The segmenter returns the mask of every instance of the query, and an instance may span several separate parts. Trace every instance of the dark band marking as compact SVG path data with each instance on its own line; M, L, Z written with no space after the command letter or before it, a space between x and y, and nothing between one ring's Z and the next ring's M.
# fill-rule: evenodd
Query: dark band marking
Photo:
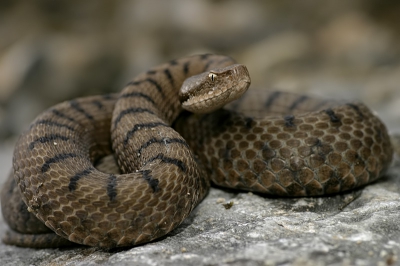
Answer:
M178 63L176 59L174 60L169 61L169 64L172 65L177 65Z
M209 60L206 64L203 70L203 72L204 72L208 70L211 64L215 63L215 60ZM212 57L212 54L202 54L201 56L200 54L200 59L203 60L208 60L211 55Z
M74 121L76 120L64 114L58 110L54 109L51 110L53 114L57 116L68 120L72 122L76 122Z
M125 86L137 86L143 83L144 82L145 82L145 80L143 81L132 81L126 84L128 85Z
M30 215L26 215L27 207L25 203L21 200L19 203L17 208L18 208L19 217L23 219L26 224L28 224L28 220L29 221L31 216ZM36 235L35 233L34 235Z
M214 63L215 61L216 60L212 60L208 61L204 67L203 72L205 72L209 69L210 65Z
M164 73L167 77L169 81L172 86L174 85L174 79L171 73L167 67L165 70L164 68Z
M230 162L231 157L230 153L233 148L227 145L226 145L224 150L223 151L223 157L224 159L229 161Z
M207 59L210 55L211 57L211 54L202 54L201 56L200 54L200 59L203 60Z
M108 94L103 94L102 97L103 99L108 100L112 100L118 98L118 94L114 93L110 93Z
M153 99L149 96L143 93L139 92L133 92L129 93L123 94L119 97L122 98L131 98L135 97L142 98L151 103L154 105L155 103Z
M151 78L147 78L146 81L150 83L156 87L156 88L160 93L163 97L165 97L164 92L163 94L162 87L156 82L157 81Z
M80 105L77 101L73 100L71 101L70 102L70 106L77 111L82 114L88 119L90 120L94 120L93 116L85 111Z
M141 170L143 171L138 171L142 173L142 177L146 180L151 188L152 188L153 192L154 193L158 191L159 191L159 181L158 179L154 179L150 174L151 174L151 170Z
M189 66L190 62L188 61L184 63L183 68L183 69L185 76L187 76L189 71Z
M29 144L29 149L32 150L37 143L42 143L42 144L56 140L68 141L69 139L68 137L57 134L52 134L48 135L45 136L41 137L40 137L36 139Z
M157 73L157 71L153 70L149 70L145 73L147 73L147 75L153 75Z
M50 168L50 164L56 163L64 160L70 158L74 158L79 156L73 153L65 153L63 154L59 154L51 158L46 160L44 164L43 164L41 168L41 172L44 173Z
M137 131L144 128L152 128L160 126L167 127L168 127L168 125L161 122L152 122L154 123L141 124L137 124L129 131L128 131L126 136L124 140L124 144L125 146L128 144L129 140L134 134Z
M324 110L325 112L329 117L331 121L331 122L336 123L336 122L340 122L340 119L339 119L331 108Z
M104 106L103 105L100 101L96 100L93 100L92 103L94 105L100 110L103 109Z
M345 104L347 105L356 111L360 118L364 118L364 115L363 114L357 105L350 103Z
M112 201L116 198L117 194L116 188L117 184L117 180L115 175L111 174L108 179L107 188L107 194L110 200L111 201Z
M159 93L164 97L165 97L164 92L163 94L162 87L156 82L157 81L151 78L147 78L147 79L139 81L133 81L129 82L126 86L137 86L145 82L148 82L155 86Z
M174 143L178 143L183 145L188 148L189 148L189 146L186 142L185 140L177 138L165 138L159 139L155 138L151 138L150 140L145 143L139 148L137 153L141 153L143 149L145 149L151 145L155 143L161 144L165 144L165 145Z
M285 126L288 127L294 127L295 125L294 121L295 117L296 116L290 115L288 115L284 117L285 122Z
M383 133L381 129L379 128L376 129L377 134L380 138L384 138L384 137L382 133Z
M43 125L59 127L66 128L72 131L76 130L72 127L68 125L55 122L54 122L50 120L44 119L46 120L39 120L35 122L35 123L31 125L31 129L34 126L39 125Z
M308 99L308 96L304 95L303 95L299 97L292 103L292 104L289 108L290 111L292 111L296 109L299 105Z
M31 243L37 243L37 240L39 236L39 234L31 234L32 238L30 240ZM39 242L40 244L40 241Z
M163 94L162 87L156 82L157 81L151 78L147 78L147 79L140 81L132 81L127 84L127 86L137 86L143 83L144 82L148 82L155 86L156 88L163 97L165 97L164 92Z
M265 107L266 109L270 108L273 103L278 99L281 94L281 92L277 91L274 92L270 95L265 103Z
M131 108L124 110L120 112L114 123L115 128L117 125L125 115L129 114L138 113L145 113L154 114L151 110L144 108Z
M322 141L318 138L317 137L315 144L312 146L321 147L322 145Z
M187 168L184 162L178 159L167 157L163 155L165 154L159 153L158 155L150 159L146 162L145 161L145 165L159 159L160 160L164 163L171 164L175 165L176 166L182 170L185 173Z
M247 129L251 129L252 128L252 124L254 121L251 117L247 117L245 120L245 125Z
M77 183L80 179L81 178L86 176L90 174L90 173L95 169L91 167L89 168L84 170L78 173L72 177L71 176L70 181L68 187L70 192L76 191Z

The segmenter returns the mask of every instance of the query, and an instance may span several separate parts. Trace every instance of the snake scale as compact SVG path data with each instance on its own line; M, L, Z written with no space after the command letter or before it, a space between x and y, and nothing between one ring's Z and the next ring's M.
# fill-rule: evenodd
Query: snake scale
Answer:
M250 84L247 69L225 56L207 54L178 59L153 68L137 76L121 93L80 98L58 104L39 115L17 141L13 159L13 172L2 190L2 209L4 218L12 229L3 238L4 243L34 247L55 247L75 243L106 248L131 246L151 241L166 234L178 226L205 196L211 181L216 185L282 196L313 196L337 193L355 188L374 181L384 174L391 161L393 152L385 125L362 103L328 101L282 92L254 93L229 104L231 110L221 109L220 101L240 97ZM103 170L98 162L112 153L119 168L113 171ZM185 109L207 113L194 115L182 110L181 101ZM238 96L230 92L231 88L240 91Z

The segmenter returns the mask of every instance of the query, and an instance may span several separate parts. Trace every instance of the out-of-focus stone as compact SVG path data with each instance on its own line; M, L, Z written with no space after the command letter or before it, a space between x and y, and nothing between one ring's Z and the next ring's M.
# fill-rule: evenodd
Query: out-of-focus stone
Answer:
M394 44L392 34L387 30L375 24L369 19L359 12L340 15L326 26L321 28L317 33L317 42L319 51L330 60L335 61L342 61L348 64L354 64L361 69L371 67L390 55L390 51L395 51L390 47Z
M299 32L284 32L271 38L267 38L261 41L247 47L248 48L239 54L238 61L248 66L249 71L252 75L252 82L254 87L266 86L265 81L265 77L274 66L280 64L284 64L291 61L297 60L305 56L310 48L309 39L303 34Z

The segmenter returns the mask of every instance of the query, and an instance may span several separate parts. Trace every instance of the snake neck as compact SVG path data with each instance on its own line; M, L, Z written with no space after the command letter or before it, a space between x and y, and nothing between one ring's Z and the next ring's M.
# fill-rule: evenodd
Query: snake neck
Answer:
M123 170L130 171L139 169L149 161L158 156L172 158L170 146L170 142L180 142L185 143L181 136L169 128L172 123L182 111L181 104L178 93L185 79L189 77L212 69L219 68L234 64L234 60L226 56L212 55L199 55L197 56L187 57L164 64L151 69L139 75L133 80L129 82L122 92L118 100L114 110L111 128L113 144L113 150L119 150L116 153L118 163ZM147 154L141 153L142 145L148 145L155 142L160 142L157 154ZM126 160L126 154L130 154L129 158L133 158L128 162Z

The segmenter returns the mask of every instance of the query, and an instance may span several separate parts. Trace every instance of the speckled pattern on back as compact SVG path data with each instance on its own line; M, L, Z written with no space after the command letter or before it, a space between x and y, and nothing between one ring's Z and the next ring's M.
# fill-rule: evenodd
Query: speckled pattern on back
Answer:
M177 129L185 138L207 168L213 183L225 187L230 187L282 196L313 196L337 193L355 188L374 181L386 171L391 161L393 151L389 139L386 128L378 118L362 103L343 103L327 102L290 93L266 93L266 102L270 101L264 116L256 118L225 110L221 110L210 115L182 117L176 124ZM304 101L300 107L299 100Z

